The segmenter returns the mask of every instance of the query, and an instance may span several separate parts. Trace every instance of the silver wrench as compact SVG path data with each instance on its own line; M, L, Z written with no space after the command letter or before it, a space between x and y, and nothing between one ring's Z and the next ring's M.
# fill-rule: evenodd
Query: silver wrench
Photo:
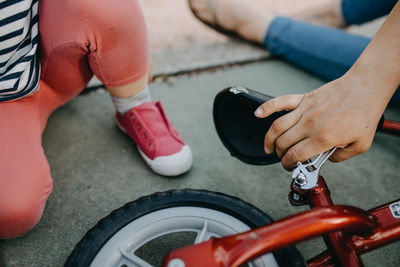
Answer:
M294 179L295 185L301 189L311 189L317 185L319 173L322 166L329 158L333 154L337 147L335 147L327 151L318 155L316 159L306 164L302 164L301 162L298 162L296 167L292 174L292 179Z

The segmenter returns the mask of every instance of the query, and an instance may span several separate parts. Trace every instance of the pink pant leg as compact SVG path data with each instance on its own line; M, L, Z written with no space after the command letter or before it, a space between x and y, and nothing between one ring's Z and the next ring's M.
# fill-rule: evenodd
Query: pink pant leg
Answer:
M41 35L42 79L54 89L61 92L70 92L84 87L93 73L108 87L114 87L128 84L140 79L147 74L149 66L149 56L146 25L138 0L71 0L67 1L51 0L41 0L39 8L39 27Z
M44 94L47 88L31 96L15 101L0 103L0 219L0 238L13 238L21 235L33 228L39 220L42 214L46 200L52 189L52 181L48 164L41 145L41 137L43 126L39 106L40 99Z
M39 23L42 67L41 86L39 92L33 95L16 101L0 103L0 238L12 238L22 235L34 227L42 215L46 201L52 189L52 181L48 164L41 145L41 136L49 116L55 109L74 97L82 90L94 73L108 86L116 86L128 84L141 78L147 73L149 60L146 27L140 7L136 0L71 0L67 1L51 0L41 0L39 10Z

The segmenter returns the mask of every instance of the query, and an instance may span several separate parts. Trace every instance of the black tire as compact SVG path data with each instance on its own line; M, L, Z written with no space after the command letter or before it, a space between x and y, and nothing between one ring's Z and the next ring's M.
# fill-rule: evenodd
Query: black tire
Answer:
M167 208L186 206L192 206L213 209L230 215L243 222L251 228L260 227L273 221L270 216L254 206L238 198L223 194L204 190L183 189L157 193L137 199L112 212L106 217L102 219L91 229L86 234L82 239L75 247L71 254L65 262L65 267L85 267L89 266L99 251L108 240L121 229L131 222L145 215L155 211ZM273 253L279 266L288 266L293 267L302 266L306 266L305 262L298 250L294 247L290 247L279 250Z

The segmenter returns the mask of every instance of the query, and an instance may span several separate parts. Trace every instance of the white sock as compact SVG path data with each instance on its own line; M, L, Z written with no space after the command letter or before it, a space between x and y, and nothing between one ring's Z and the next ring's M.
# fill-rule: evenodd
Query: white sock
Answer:
M111 95L112 101L116 109L119 113L124 114L126 113L133 108L138 106L146 102L150 102L151 101L151 97L150 92L148 86L146 86L141 92L137 94L127 98L122 98L114 96Z

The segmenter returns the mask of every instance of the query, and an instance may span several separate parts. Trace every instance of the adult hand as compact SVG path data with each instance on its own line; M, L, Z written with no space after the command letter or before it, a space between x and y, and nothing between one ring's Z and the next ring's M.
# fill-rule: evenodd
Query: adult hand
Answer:
M329 159L333 161L342 161L366 151L370 148L379 121L387 102L379 96L378 91L370 87L364 77L360 79L355 75L348 75L329 83L309 93L302 95L286 95L269 100L259 107L254 114L258 117L264 118L275 112L283 110L292 110L287 114L281 117L274 122L265 136L265 150L267 154L271 153L275 150L277 154L282 160L282 164L285 169L290 170L294 167L298 161L303 162L333 147L339 147Z
M400 2L398 2L389 15L381 28L350 70L340 78L304 95L289 95L276 98L265 103L255 112L256 116L263 118L275 112L282 110L292 110L291 112L275 121L265 136L265 148L267 154L275 150L282 159L282 165L287 169L293 168L298 161L302 162L333 147L339 147L330 159L334 161L341 161L366 151L370 148L378 123L383 112L390 99L400 84Z

